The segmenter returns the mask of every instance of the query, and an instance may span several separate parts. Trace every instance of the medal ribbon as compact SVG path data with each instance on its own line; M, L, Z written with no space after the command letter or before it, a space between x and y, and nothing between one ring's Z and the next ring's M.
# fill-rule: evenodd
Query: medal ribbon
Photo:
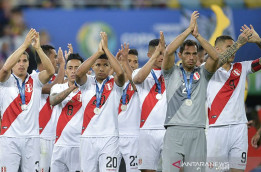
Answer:
M22 84L22 87L20 86L18 78L15 77L14 74L12 74L16 80L17 81L17 85L19 90L20 98L21 96L22 104L25 105L26 104L25 99L25 80Z
M194 70L190 75L190 79L188 84L187 77L186 73L183 67L181 66L180 68L182 71L185 84L185 85L187 92L187 98L190 99L191 99L192 89L192 84L193 80Z
M155 81L158 92L158 94L161 94L161 84L158 80L156 76L154 71L152 70L151 69L151 73Z
M130 84L130 82L129 82L123 91L122 100L122 105L126 105L127 91Z
M105 81L104 81L100 90L99 89L98 84L96 79L95 78L96 88L96 108L99 108L101 101L102 94L104 89L105 84L109 81L109 77L107 77Z

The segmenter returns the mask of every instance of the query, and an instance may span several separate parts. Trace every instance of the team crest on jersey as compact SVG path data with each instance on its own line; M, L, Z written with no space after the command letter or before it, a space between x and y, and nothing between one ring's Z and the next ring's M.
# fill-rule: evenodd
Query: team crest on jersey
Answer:
M82 98L81 94L79 94L77 95L77 99L80 103L81 102L81 98Z
M200 74L197 72L195 72L193 76L194 81L195 80L199 80L200 78Z
M107 90L112 90L113 86L112 87L112 83L109 83L105 84L106 91Z
M27 84L25 84L25 91L28 92L32 92L33 90L33 88L31 84L29 83Z
M240 76L241 75L241 71L238 69L234 69L232 72L233 75L236 76Z
M4 166L2 167L1 168L1 172L6 172L6 167Z

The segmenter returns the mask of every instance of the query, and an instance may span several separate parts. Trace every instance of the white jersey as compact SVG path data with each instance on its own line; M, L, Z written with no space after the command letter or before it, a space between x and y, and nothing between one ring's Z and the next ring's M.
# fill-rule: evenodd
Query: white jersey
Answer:
M207 100L208 108L209 126L218 126L223 125L238 124L247 123L244 101L244 96L246 79L248 74L252 73L251 69L251 65L252 61L247 61L238 63L233 63L229 71L227 71L221 67L217 70L210 80L207 89Z
M94 109L96 106L96 86L95 77L87 75L87 82L80 87L82 94L82 100L84 111L83 124L82 133L82 137L101 137L114 136L118 136L118 109L122 92L122 87L117 86L114 80L113 76L109 76L109 81L105 84L103 93L102 94L100 110L101 110L100 114L95 114ZM97 82L98 84L99 90L101 90L102 85L105 81L101 84Z
M2 136L11 137L39 137L39 120L38 122L39 115L39 111L41 92L43 85L39 79L38 74L32 74L27 76L25 80L25 101L27 109L23 111L21 107L22 103L21 97L19 93L19 90L17 85L17 80L18 80L21 88L22 86L22 80L12 74L11 74L7 81L0 83L2 94L0 102L2 102L1 110L2 114L1 115L2 119L1 134ZM16 81L15 77L17 78Z
M40 138L43 138L49 140L54 140L55 138L55 127L56 127L54 123L55 121L54 117L52 115L53 107L50 103L49 100L49 94L42 94L41 97L39 109L39 130ZM49 82L47 83L49 83L53 82L56 77L54 74L53 76ZM39 73L38 69L37 71L33 70L32 73L32 74L37 73Z
M55 106L54 106L52 115L56 121L56 129L55 134L56 132L56 138L55 145L58 146L62 146L79 147L80 145L80 139L82 124L83 111L82 107L81 96L81 91L78 90L77 92L72 92L60 103ZM69 88L68 83L67 81L66 83L62 84L56 84L52 87L51 91L51 95L57 93L59 93Z
M162 71L160 70L153 69L157 78L161 84L161 88L162 98L158 100L157 98L156 100L156 95L158 94L156 84L154 79L151 73L150 73L144 81L140 84L136 84L136 87L138 91L138 94L140 102L141 114L140 129L165 129L164 124L166 116L167 104L166 97L165 84L164 79L162 73ZM140 69L137 69L133 71L132 78L134 78L137 73L138 73Z
M141 110L140 109L140 104L138 96L138 92L136 92L134 91L132 86L129 81L124 84L124 90L127 89L126 92L126 102L127 108L125 111L121 109L122 105L122 98L119 108L119 114L118 118L119 128L119 135L122 136L137 136L139 135L140 119Z

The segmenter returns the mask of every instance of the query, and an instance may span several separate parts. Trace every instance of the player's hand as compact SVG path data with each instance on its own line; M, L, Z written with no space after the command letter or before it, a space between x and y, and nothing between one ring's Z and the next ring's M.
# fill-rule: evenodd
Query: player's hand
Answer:
M198 31L198 26L197 21L194 28L193 32L192 30L192 35L197 38L199 34Z
M198 11L194 11L191 16L191 18L189 28L191 32L194 30L196 23L197 19L199 16L199 12Z
M68 53L66 49L64 52L65 56L65 60L67 60L69 56L69 55L73 53L73 48L71 44L69 43L68 43L67 47L68 49Z
M261 39L257 32L255 31L253 26L251 25L250 24L250 28L246 25L245 25L240 28L243 28L239 30L242 32L247 29L250 29L252 32L252 34L249 38L248 42L253 43L260 43L261 41Z
M57 60L58 64L61 64L59 65L64 64L65 64L65 60L63 54L63 52L60 46L58 50L58 54L57 57L58 55ZM67 58L68 58L68 57L67 56Z
M104 52L102 44L102 40L101 40L98 47L98 52L100 55L104 54Z
M30 29L30 30L26 36L23 44L27 47L31 44L35 37L36 31L35 29Z
M259 146L258 142L259 144L260 142L260 135L258 132L252 137L251 141L251 145L255 148L258 148Z
M158 52L164 54L165 48L165 40L164 35L162 31L160 31L160 37L159 44L156 49L155 52Z
M128 60L129 45L129 43L126 44L125 42L124 45L121 45L121 50L120 54L121 52L120 61L123 62L127 62Z
M32 41L32 46L36 49L37 49L41 48L40 43L40 39L39 32L36 32L35 35L34 39Z
M108 47L108 41L107 34L105 32L101 32L100 34L102 41L102 46L103 50L107 49Z
M237 43L241 45L241 46L247 43L252 36L253 30L251 30L248 28L247 28L244 30L243 31L239 36L237 42Z

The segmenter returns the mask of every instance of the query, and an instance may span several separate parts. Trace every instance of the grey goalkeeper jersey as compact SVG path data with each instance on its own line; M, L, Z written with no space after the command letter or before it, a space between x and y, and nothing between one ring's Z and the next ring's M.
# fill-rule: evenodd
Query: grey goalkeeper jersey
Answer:
M213 74L208 72L205 68L205 63L199 67L194 67L194 72L192 86L192 92L191 96L192 104L191 106L186 105L185 101L187 98L187 93L186 88L183 77L182 71L179 66L175 65L169 70L163 70L163 74L165 79L166 86L167 104L167 112L165 122L165 127L172 126L184 126L201 127L205 127L206 123L206 112L205 108L206 96L207 85L209 81ZM187 79L189 84L189 82L191 72L186 72Z

